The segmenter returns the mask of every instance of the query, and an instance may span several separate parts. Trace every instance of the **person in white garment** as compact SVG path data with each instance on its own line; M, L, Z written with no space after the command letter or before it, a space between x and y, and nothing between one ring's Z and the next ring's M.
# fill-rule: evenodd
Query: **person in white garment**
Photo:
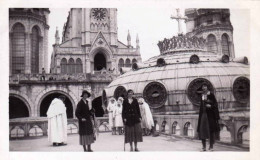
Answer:
M123 124L122 115L122 108L123 100L125 100L121 97L119 97L117 103L117 107L114 109L113 114L113 118L115 122L115 127L119 134L120 136L122 133ZM116 135L116 132L115 133Z
M110 100L107 108L109 117L109 126L111 131L112 129L112 135L116 134L115 133L115 130L113 118L113 112L116 107L117 107L117 103L115 99L116 98L111 98Z
M48 139L51 143L52 141L53 146L59 146L66 145L67 141L67 119L66 108L64 102L66 97L62 95L58 96L60 97L54 99L51 103L47 112L48 124Z
M141 126L143 130L143 134L145 135L149 135L149 131L154 127L154 122L151 111L149 106L145 101L143 98L139 98L138 102L139 104L141 114L142 118Z

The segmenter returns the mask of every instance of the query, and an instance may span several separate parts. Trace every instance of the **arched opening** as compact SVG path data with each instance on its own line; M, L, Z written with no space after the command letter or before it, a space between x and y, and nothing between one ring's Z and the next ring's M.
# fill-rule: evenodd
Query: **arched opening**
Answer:
M99 71L103 69L103 68L107 69L106 59L104 55L104 54L99 52L99 53L96 54L94 58L94 69L95 71Z
M137 61L134 57L134 59L132 59L132 64L137 63Z
M207 38L207 49L208 51L217 53L217 46L216 37L214 35L210 34Z
M17 118L28 117L29 117L29 111L27 105L20 99L16 97L12 96L10 96L9 99L9 119Z
M220 124L220 141L224 142L228 142L231 143L231 134L228 129L226 125L222 124Z
M63 58L61 61L61 65L60 63L61 69L61 73L63 73L63 74L67 73L67 62L66 58Z
M125 63L125 67L131 67L131 63L130 59L127 58Z
M13 33L11 39L12 48L11 49L11 56L12 74L24 73L25 69L25 28L22 24L18 23L14 25L13 29Z
M230 52L228 39L228 35L224 34L223 34L221 38L222 51L222 55L223 54L230 56Z
M161 127L161 132L164 133L168 134L169 132L169 127L166 121L163 121Z
M83 73L83 69L82 62L80 58L79 57L76 61L76 73Z
M58 93L52 93L48 95L42 100L42 101L40 105L40 116L43 117L47 117L47 114L46 114L51 103L53 99L58 97L62 94ZM73 108L72 103L66 95L63 95L66 97L65 102L64 102L67 109L66 108L67 118L73 118Z
M172 134L179 135L180 135L180 128L178 124L179 123L175 121L174 123L173 121L172 128Z
M186 122L184 126L184 133L183 131L184 136L190 136L190 137L194 136L194 130L190 122Z
M32 28L31 44L31 50L32 48L31 53L31 73L39 73L39 30L36 26Z
M70 58L68 64L68 73L71 74L75 73L75 66L74 59Z
M123 67L124 67L124 60L121 58L120 57L118 67L119 69Z
M92 106L95 110L95 116L98 117L103 117L104 113L104 109L102 107L102 97L101 96L96 98L92 101Z
M249 130L249 126L245 125L243 125L243 126L239 128L237 135L238 143L241 144L245 144L249 145L249 137L250 133Z

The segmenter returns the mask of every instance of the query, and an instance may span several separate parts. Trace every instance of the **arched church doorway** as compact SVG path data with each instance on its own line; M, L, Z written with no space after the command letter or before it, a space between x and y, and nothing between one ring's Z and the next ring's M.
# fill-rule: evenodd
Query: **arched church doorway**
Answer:
M95 71L99 71L103 69L103 68L107 69L106 59L103 53L100 52L96 54L94 58L94 69Z
M47 95L42 101L40 107L40 115L41 117L45 117L47 116L47 112L50 105L53 99L58 97L62 94L58 93L54 93ZM66 97L65 102L64 102L67 109L66 108L67 118L73 118L73 107L71 102L67 96L65 94L64 96Z
M16 97L12 96L10 96L9 99L9 119L18 118L25 117L29 117L29 111L27 105L20 99Z
M102 97L101 96L96 98L92 101L92 106L95 110L95 116L98 117L103 117L104 113L104 111L102 107Z

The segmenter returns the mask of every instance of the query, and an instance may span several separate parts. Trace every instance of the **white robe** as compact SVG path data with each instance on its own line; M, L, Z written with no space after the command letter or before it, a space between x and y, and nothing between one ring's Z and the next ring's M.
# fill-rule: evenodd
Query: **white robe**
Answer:
M149 105L145 102L143 102L143 105L140 105L140 110L142 118L142 124L141 122L142 128L146 128L151 129L154 125L154 123L151 111L150 110Z
M117 102L116 101L112 104L110 101L107 108L109 117L109 124L110 130L114 127L113 116L113 112L117 105Z
M122 114L122 104L118 104L121 106L119 108L118 106L114 109L113 113L113 117L115 118L115 127L123 127Z
M51 103L49 108L47 112L48 122L48 140L53 143L58 143L67 142L67 121L66 108L61 99L55 98Z

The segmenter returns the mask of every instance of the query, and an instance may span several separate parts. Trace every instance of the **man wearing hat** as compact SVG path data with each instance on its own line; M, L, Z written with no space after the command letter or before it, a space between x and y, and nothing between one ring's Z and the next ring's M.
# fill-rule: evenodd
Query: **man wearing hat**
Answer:
M213 146L215 138L215 134L219 131L219 124L218 122L220 118L219 114L218 105L217 101L214 94L213 93L209 91L208 86L205 82L201 86L202 92L200 102L200 107L198 123L197 131L200 139L202 140L202 151L206 151L206 139L209 139L209 145L210 143L209 150L212 151L213 151Z
M94 143L94 134L93 125L92 121L94 116L94 111L91 107L91 102L87 99L91 97L91 95L88 91L84 90L83 91L81 96L82 98L77 105L76 114L77 119L78 117L80 141L79 139L80 145L82 145L83 146L84 152L93 152L91 149L91 144ZM86 150L86 146L87 144L87 148Z
M53 143L53 146L57 146L66 145L67 139L67 119L66 108L64 102L66 98L65 96L61 95L59 97L54 99L51 103L47 112L48 122L48 140Z

